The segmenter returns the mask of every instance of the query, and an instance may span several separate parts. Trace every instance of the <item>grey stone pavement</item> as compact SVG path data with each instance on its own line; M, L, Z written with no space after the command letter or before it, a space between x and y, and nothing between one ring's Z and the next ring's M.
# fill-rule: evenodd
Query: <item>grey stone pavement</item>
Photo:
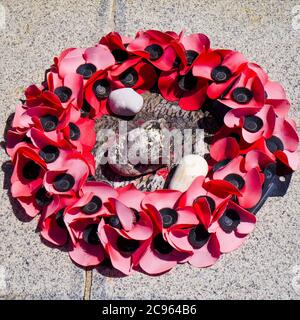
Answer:
M300 0L177 0L173 1L119 0L78 1L74 0L39 0L33 1L0 0L0 13L4 7L6 15L5 28L0 27L0 99L1 103L0 122L1 142L7 117L13 112L25 87L34 82L38 83L42 80L44 71L51 63L53 57L66 47L88 46L98 41L101 36L113 30L132 36L138 29L147 28L206 33L211 38L212 46L236 49L242 52L250 59L262 65L269 72L270 77L283 83L293 106L291 114L300 126L299 103L300 30L294 27L296 13L292 11L293 7L300 4ZM186 265L180 265L169 273L159 277L151 277L138 273L130 277L118 278L103 269L91 272L87 272L71 263L66 253L42 244L39 235L35 233L36 221L24 222L16 204L11 202L7 193L7 177L11 169L5 152L0 149L0 160L2 167L0 171L0 298L5 299L81 299L85 298L100 299L286 299L300 299L299 219L300 209L300 174L296 172L286 197L270 199L259 212L257 228L242 248L223 257L214 267L206 269L196 269Z

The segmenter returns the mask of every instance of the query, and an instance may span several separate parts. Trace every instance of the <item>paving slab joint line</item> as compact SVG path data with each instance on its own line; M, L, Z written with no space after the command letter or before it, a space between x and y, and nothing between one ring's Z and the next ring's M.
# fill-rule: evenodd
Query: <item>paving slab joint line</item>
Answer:
M84 289L84 293L83 300L90 300L91 296L92 282L93 274L92 270L86 270L85 272Z
M115 30L116 26L116 11L117 5L116 0L112 0L111 11L111 18L110 16L111 22L111 31L117 31Z

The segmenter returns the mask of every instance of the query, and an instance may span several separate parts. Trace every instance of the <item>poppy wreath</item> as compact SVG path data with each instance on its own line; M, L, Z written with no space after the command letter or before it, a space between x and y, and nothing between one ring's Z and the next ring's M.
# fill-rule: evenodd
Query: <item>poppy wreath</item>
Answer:
M11 179L11 194L32 218L39 215L38 228L42 237L56 246L67 246L70 257L76 264L85 267L95 267L110 259L112 266L127 276L137 269L151 275L163 274L178 264L187 262L196 267L207 267L213 265L222 255L239 247L253 230L256 222L255 214L269 196L284 195L292 174L299 166L299 156L297 152L299 141L295 123L287 116L290 106L283 88L279 83L270 80L265 72L259 65L249 62L241 53L231 50L211 48L209 38L203 34L190 34L149 30L138 32L134 39L124 37L114 31L101 38L98 44L86 49L70 48L60 54L46 73L45 80L41 86L31 85L25 90L25 99L17 106L11 127L6 134L6 150L12 160L14 168ZM140 94L155 88L165 100L178 102L181 109L197 112L207 100L211 101L211 113L221 108L222 127L214 134L208 159L209 170L207 176L196 177L186 192L164 189L151 192L142 192L130 184L124 187L114 188L107 183L90 179L95 173L95 162L92 151L96 141L94 121L110 113L107 103L110 91L128 86Z

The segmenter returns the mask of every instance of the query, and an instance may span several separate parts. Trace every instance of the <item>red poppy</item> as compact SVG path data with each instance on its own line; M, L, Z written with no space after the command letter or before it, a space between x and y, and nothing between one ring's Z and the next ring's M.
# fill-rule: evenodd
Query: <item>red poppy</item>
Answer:
M232 79L230 83L225 90L216 86L209 86L207 93L208 97L212 99L219 99L220 102L231 108L262 108L264 104L265 100L265 93L264 89L263 82L260 76L261 74L252 65L248 64L242 70L239 75Z
M13 197L18 199L20 203L24 208L29 216L33 217L40 212L40 206L33 204L31 206L30 202L35 202L31 199L37 191L42 187L43 183L43 178L45 174L46 170L44 161L40 158L36 152L29 147L25 146L18 148L14 156L13 160L14 170L11 179L11 192Z
M66 197L54 195L53 200L49 205L44 208L41 214L39 221L39 229L42 237L51 243L56 246L63 246L67 244L69 237L68 230L64 221L64 216L66 212L66 208L72 205L79 199L75 197Z
M224 180L232 184L240 191L240 195L237 195L237 200L240 205L245 208L251 208L257 204L261 197L262 193L263 176L258 168L252 168L247 171L245 164L245 158L242 156L238 156L227 162L218 162L217 166L215 166L212 176L213 179Z
M182 45L185 59L182 56L180 48L177 51L178 56L175 62L175 66L177 61L180 62L179 69L181 70L179 74L185 74L191 69L192 69L199 56L204 52L208 51L210 47L210 41L208 37L204 34L199 33L195 34L192 34L185 36L182 31L179 36L176 37L180 45Z
M145 57L145 52L147 55L147 60L160 70L166 71L171 70L176 59L177 55L176 49L174 48L176 40L169 34L165 33L155 30L149 30L145 31L141 31L136 34L136 38L130 42L127 48L128 52L131 52L138 56Z
M178 202L178 206L192 206L194 213L194 221L187 225L176 224L171 227L167 235L168 241L179 250L193 253L187 260L192 265L198 267L206 267L212 265L219 259L220 255L219 243L215 234L209 232L208 230L211 225L225 210L232 193L236 193L236 190L227 183L223 181L213 181L208 185L204 184L205 177L198 177L193 182L189 188L181 197ZM217 195L213 193L217 188L218 190Z
M77 121L71 122L68 125L64 130L65 139L71 143L76 149L77 151L82 152L84 147L86 147L85 151L91 151L93 148L96 142L96 135L94 127L95 125L93 120L86 118L79 118Z
M32 85L25 89L26 105L28 107L33 107L43 105L50 106L48 107L61 108L62 104L58 96L43 87L39 88L35 85Z
M213 99L219 98L228 87L236 80L237 76L239 76L247 61L244 56L240 53L232 50L208 50L201 53L195 61L193 67L193 76L200 77L212 81L208 88L208 96Z
M88 109L89 115L93 118L99 118L103 115L109 114L107 107L107 99L110 93L114 88L114 84L109 78L108 80L108 75L107 71L100 70L93 75L87 82L84 89L84 98L85 98L83 106Z
M143 61L138 57L132 57L127 60L121 64L115 66L110 70L108 74L110 79L114 84L114 88L120 88L129 87L135 90L136 92L141 93L152 88L157 80L157 75L152 65Z
M130 56L134 55L134 54L128 51L127 48L130 43L134 39L127 37L123 36L116 32L110 32L110 33L102 37L99 43L108 47L110 50L115 59L115 64L120 64L127 60ZM146 52L139 52L139 56L147 58L150 55Z
M179 71L176 70L174 71L161 72L158 82L158 86L161 93L164 98L169 101L178 101L179 106L184 110L194 111L200 109L204 102L206 98L206 93L208 84L207 80L195 77L190 71L182 76Z

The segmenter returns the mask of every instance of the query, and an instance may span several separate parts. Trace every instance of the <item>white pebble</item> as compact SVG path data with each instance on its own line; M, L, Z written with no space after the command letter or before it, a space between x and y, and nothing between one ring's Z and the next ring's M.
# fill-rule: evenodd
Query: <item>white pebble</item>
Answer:
M176 169L172 177L169 185L169 189L178 190L182 192L186 191L192 183L195 178L199 176L206 176L208 172L208 165L206 161L202 156L194 154L189 154L191 155L184 156L181 160Z
M111 92L108 98L108 102L110 110L115 114L117 115L124 116L132 116L136 114L142 109L143 105L143 97L134 90L131 88L120 88L122 89L117 89Z

